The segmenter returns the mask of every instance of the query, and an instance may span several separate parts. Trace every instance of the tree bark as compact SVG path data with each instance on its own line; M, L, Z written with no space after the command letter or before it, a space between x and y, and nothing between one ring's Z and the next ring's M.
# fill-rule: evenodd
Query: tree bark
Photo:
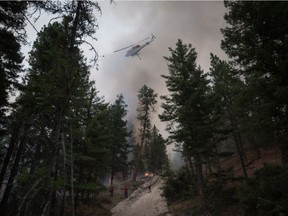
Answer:
M15 146L15 144L19 138L19 127L15 127L17 128L14 128L12 134L8 148L4 159L3 164L0 175L0 191L2 188L4 179L7 169L8 166L11 159L12 154Z
M21 135L20 142L15 159L11 170L10 176L8 180L7 186L6 186L4 194L0 204L0 208L1 210L5 208L8 202L9 197L13 187L14 179L18 171L19 163L21 157L25 146L25 138L24 136L25 132L25 128L24 125L21 131Z
M202 164L201 159L199 154L195 154L194 159L195 157L196 174L197 177L198 191L199 194L201 199L201 207L202 207L204 211L206 211L208 210L208 206L205 194L204 187L203 173L202 168Z
M73 149L73 142L72 125L70 121L70 145L71 153L70 158L71 156L71 180L70 178L71 182L71 204L72 216L75 216L76 209L75 200L77 201L77 197L78 196L74 197L74 166Z
M236 118L232 112L229 112L229 118L233 131L233 135L235 142L236 147L240 160L241 165L243 172L244 177L245 177L247 180L248 176L244 160L244 154L242 141L241 136L238 132L238 124Z
M243 150L241 150L241 140L239 140L239 136L241 135L238 135L234 132L233 134L235 142L235 143L237 150L239 156L242 169L244 177L247 178L248 178L248 176L244 160L243 154Z
M138 173L139 165L141 158L142 160L142 155L143 147L146 133L147 123L148 113L148 109L147 107L144 117L145 115L145 120L143 126L143 134L141 138L140 148L139 151L138 156L136 161L134 170L133 175L133 179L131 180L135 181L136 181L136 180Z
M37 186L43 179L41 179L43 178L39 179L35 182L37 183L34 183L30 190L28 191L22 199L22 201L18 209L18 211L17 216L24 215L20 212L22 212L22 207L23 207L25 202L27 201L30 194L31 193L34 191Z
M57 179L57 171L58 166L57 161L57 157L59 150L59 148L61 148L59 144L60 139L61 125L64 111L63 110L63 106L60 106L60 107L57 114L56 113L55 121L53 129L51 136L52 144L51 149L52 147L51 154L50 174L50 176L51 186L49 196L49 203L50 207L48 210L48 215L53 216L56 214L56 191L55 184L54 184Z
M66 208L66 151L64 138L64 134L62 133L62 140L61 144L62 142L63 156L63 176L64 182L63 191L62 206L60 215L63 216L65 216Z

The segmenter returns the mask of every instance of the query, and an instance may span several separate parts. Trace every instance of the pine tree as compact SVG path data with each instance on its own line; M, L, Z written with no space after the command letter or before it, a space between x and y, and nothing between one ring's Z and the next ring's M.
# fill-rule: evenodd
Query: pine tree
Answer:
M151 131L151 136L147 144L147 151L146 155L148 167L148 170L153 173L161 172L168 168L169 164L168 163L168 158L166 148L166 142L165 140L159 132L155 125L154 125Z
M45 214L56 215L56 208L61 204L56 195L57 190L67 191L68 164L71 168L71 196L73 201L73 165L74 161L73 152L73 146L77 146L79 140L87 140L86 136L77 136L77 129L88 122L78 117L86 107L83 108L91 87L89 80L89 68L79 48L81 44L85 43L84 39L95 33L97 24L93 9L99 9L97 3L88 1L73 1L63 4L56 2L46 1L41 3L33 2L32 4L51 12L64 15L62 24L56 22L46 27L40 32L31 52L29 61L30 67L21 89L21 93L14 106L15 108L10 117L9 134L6 138L8 148L5 155L5 160L1 172L1 186L3 185L4 175L8 173L9 177L0 206L1 210L8 215L21 215L30 214L41 215ZM10 28L13 35L17 35L17 31L23 27L27 2L6 3L1 4L5 9L1 10L1 23L4 16L4 30ZM19 64L17 47L12 41L15 64ZM62 213L65 213L65 195L62 199ZM5 23L12 24L6 29ZM11 66L11 73L15 69ZM12 184L17 180L18 184Z
M225 1L225 6L228 10L224 17L229 26L221 30L224 36L221 45L224 51L231 57L241 70L239 70L248 86L250 95L251 107L255 108L251 114L256 122L255 126L255 130L266 132L273 131L276 137L276 141L282 145L283 157L286 158L287 146L287 124L288 120L287 113L288 74L287 76L288 60L287 53L288 43L287 39L288 29L286 22L288 14L288 5L284 2L264 2L254 1L250 2L240 1Z
M43 29L35 43L33 49L30 54L30 62L31 67L26 79L26 85L17 102L18 107L16 115L17 117L16 122L21 121L18 138L12 142L19 142L15 158L11 158L13 164L8 182L1 204L1 208L6 206L11 193L13 181L20 168L22 169L24 164L20 164L20 159L30 161L26 154L29 146L33 148L35 152L31 152L40 159L31 161L31 170L37 173L39 169L46 168L50 174L42 176L41 179L46 179L46 181L42 181L41 187L46 182L47 189L41 192L47 196L42 201L47 204L46 210L54 216L57 203L56 196L56 190L62 185L56 183L63 177L66 179L65 169L60 162L65 155L65 140L72 140L70 133L69 131L65 137L65 132L70 130L72 112L79 111L79 107L73 106L86 95L89 85L89 72L85 60L80 51L77 47L72 48L67 46L70 39L67 28L69 23L68 19L64 19L63 24L54 23ZM39 141L43 139L43 144ZM39 158L37 154L42 155ZM37 212L37 208L33 209ZM34 166L41 161L41 163Z
M0 1L0 39L1 37L0 46L0 107L0 136L4 135L5 128L7 128L5 114L7 110L9 105L8 98L14 87L18 87L18 83L17 79L22 69L21 62L22 64L23 57L20 51L21 45L20 45L23 40L25 36L24 28L25 24L25 19L23 15L26 11L27 7L27 2Z
M111 130L110 134L111 144L110 150L111 154L111 177L110 184L113 184L113 179L114 175L118 172L127 172L128 168L128 160L129 146L128 139L131 135L127 128L127 121L124 119L127 113L126 109L127 105L125 104L123 95L121 94L117 96L116 102L110 106L111 124L110 128Z
M205 210L207 207L207 203L204 192L204 186L202 170L202 165L206 157L213 148L213 144L212 140L213 134L212 114L213 106L210 99L211 90L207 79L201 68L196 66L197 53L191 44L186 45L179 39L176 44L176 49L168 48L172 55L169 57L164 57L168 63L169 75L162 75L165 81L171 96L160 96L164 101L162 108L164 109L163 113L159 116L162 121L168 122L166 128L169 133L169 138L175 141L183 150L183 154L189 158L194 158L195 162L198 186L198 191L201 196L202 204Z
M245 85L241 79L233 74L233 69L231 65L226 62L221 60L215 55L211 54L211 66L209 74L212 80L213 90L214 94L216 94L218 105L218 107L221 107L221 111L220 115L222 116L221 122L222 126L222 130L227 137L227 131L229 131L233 136L242 167L244 177L248 178L248 177L244 161L244 155L242 138L242 134L244 130L244 126L239 123L243 123L243 112L245 112L244 106L240 104L242 94L245 90Z
M149 138L150 133L151 129L151 113L154 112L155 108L156 107L154 107L157 102L156 97L157 99L157 95L152 88L150 88L145 85L143 85L138 92L138 96L139 104L137 110L138 112L137 119L139 123L139 143L136 149L136 153L134 153L134 166L133 179L135 182L139 171L139 168L140 164L144 162L143 159L143 154L147 141Z

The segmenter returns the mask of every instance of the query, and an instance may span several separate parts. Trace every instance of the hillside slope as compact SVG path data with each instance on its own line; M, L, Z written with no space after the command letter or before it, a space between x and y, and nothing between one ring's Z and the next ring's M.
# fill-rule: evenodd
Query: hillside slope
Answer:
M168 212L167 202L161 195L161 187L163 184L163 180L158 176L154 176L152 179L144 184L134 192L126 199L116 205L111 211L113 216L136 216L134 215L141 216L166 216L170 215ZM152 189L150 193L147 187L150 183Z

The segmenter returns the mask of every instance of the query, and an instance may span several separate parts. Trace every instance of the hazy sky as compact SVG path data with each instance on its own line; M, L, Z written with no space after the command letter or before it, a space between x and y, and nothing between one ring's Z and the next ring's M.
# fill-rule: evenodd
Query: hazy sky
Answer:
M164 79L159 75L168 73L167 64L162 56L169 56L168 46L174 48L178 39L182 39L184 43L190 43L195 47L198 54L197 62L206 73L209 69L210 60L209 57L211 52L222 58L226 58L225 54L220 48L220 43L222 36L220 31L225 25L223 17L225 10L224 5L222 1L122 1L116 1L116 4L111 4L107 1L100 1L100 5L102 10L102 15L97 13L99 28L95 36L99 40L93 43L100 55L106 56L99 61L99 70L92 69L91 74L91 79L96 81L96 88L100 91L100 95L104 95L106 100L112 102L116 99L116 95L122 93L128 106L128 119L135 119L138 100L137 97L137 91L145 84L153 89L159 96L167 94ZM156 40L146 47L140 52L141 60L136 57L125 57L125 51L113 53L116 50L133 44L151 35L152 32L156 37ZM154 117L154 122L161 131L164 137L168 135L164 132L165 125L159 121L156 113ZM36 37L36 32L28 23L27 30L30 41ZM44 16L34 25L40 30L44 20L50 20ZM161 113L160 105L161 103L160 98L158 98L157 112ZM85 52L88 56L94 53ZM26 52L32 47L26 47Z
M101 94L105 95L106 99L110 101L115 100L115 96L120 93L124 95L131 117L135 116L138 101L137 96L137 91L145 84L153 89L159 95L167 94L167 92L164 79L159 75L168 73L167 63L162 56L170 56L168 47L174 48L178 39L182 39L186 43L190 43L195 47L198 54L198 58L197 62L205 72L209 70L210 59L209 58L211 52L225 58L224 52L220 48L220 43L222 36L220 31L225 25L223 18L225 9L222 1L201 2L199 1L186 1L182 2L174 1L161 1L157 2L145 1L130 1L126 2L120 1L117 5L104 2L100 2L102 9L102 15L99 19L99 29L97 35L98 41L96 46L100 55L106 56L99 63L99 71L93 70L90 78L96 80L96 85ZM136 57L125 57L125 51L113 53L113 51L130 45L150 36L151 32L156 36L156 40L146 47L140 52L141 60ZM155 122L159 128L164 129L163 124L156 120ZM162 103L158 97L158 107Z
M93 70L90 77L96 81L96 85L101 94L105 95L106 99L113 102L117 94L122 93L129 109L128 118L135 119L138 100L137 97L137 91L145 84L153 89L159 95L164 95L168 93L165 84L165 80L159 75L168 73L167 63L162 56L170 56L168 47L174 48L178 39L182 39L186 43L190 43L195 47L198 54L198 58L197 62L206 73L209 69L211 52L218 55L223 58L227 58L220 48L220 42L222 38L220 28L225 27L225 22L223 18L225 11L224 5L222 1L185 1L181 2L177 1L161 1L157 2L147 1L131 1L125 2L121 1L111 5L106 2L100 2L102 9L102 15L99 19L99 30L97 36L98 40L97 47L100 55L106 56L99 63L99 71ZM125 51L113 53L113 51L137 42L149 36L152 32L156 37L156 40L146 47L140 52L141 60L136 57L125 57ZM165 130L165 123L161 123L156 113L154 116L154 122L164 136L167 137ZM160 98L158 98L157 112L161 113ZM169 151L171 157L172 152Z

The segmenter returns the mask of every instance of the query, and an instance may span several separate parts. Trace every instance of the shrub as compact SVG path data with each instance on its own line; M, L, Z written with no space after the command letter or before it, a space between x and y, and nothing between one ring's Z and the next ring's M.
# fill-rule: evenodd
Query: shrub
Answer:
M267 165L265 167L255 172L255 178L249 180L247 184L243 187L239 189L237 194L240 202L248 207L248 211L254 215L278 215L281 213L288 213L288 208L287 210L288 202L288 186L287 182L288 176L288 172L285 168L277 166Z
M163 189L163 194L162 194L167 200L169 202L180 200L184 199L193 195L195 195L196 191L195 186L193 183L194 182L193 180L194 176L192 176L189 170L185 168L181 168L177 173L172 172L168 175L166 177L165 183L162 189Z

